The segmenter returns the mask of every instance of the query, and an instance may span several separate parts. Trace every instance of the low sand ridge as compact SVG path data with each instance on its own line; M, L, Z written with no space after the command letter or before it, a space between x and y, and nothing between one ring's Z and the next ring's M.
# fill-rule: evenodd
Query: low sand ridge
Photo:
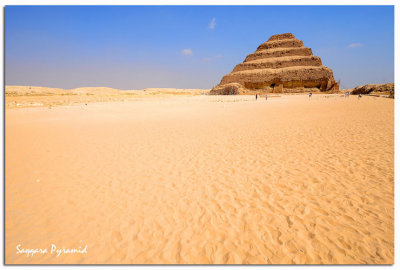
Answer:
M84 87L72 89L65 89L44 87L26 86L5 86L5 104L6 108L43 107L50 107L64 105L72 105L99 102L122 101L127 101L138 100L155 96L160 97L164 97L180 95L191 96L204 94L209 92L209 90L203 89L188 89L166 88L150 88L139 90L123 90L106 87Z

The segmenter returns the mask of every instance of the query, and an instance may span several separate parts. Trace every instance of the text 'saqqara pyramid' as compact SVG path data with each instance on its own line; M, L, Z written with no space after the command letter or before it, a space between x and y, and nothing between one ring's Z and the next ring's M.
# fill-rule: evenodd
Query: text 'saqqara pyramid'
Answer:
M332 70L327 67L322 65L321 59L313 54L310 48L304 47L303 42L290 33L285 33L271 36L268 41L260 45L255 52L247 56L244 62L237 65L232 72L224 76L219 84L211 90L210 94L235 94L246 93L254 91L275 92L294 92L338 90L340 86L335 82Z

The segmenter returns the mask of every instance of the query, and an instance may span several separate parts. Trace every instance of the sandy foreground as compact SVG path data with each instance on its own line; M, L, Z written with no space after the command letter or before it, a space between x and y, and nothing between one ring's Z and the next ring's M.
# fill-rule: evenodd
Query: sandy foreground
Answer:
M288 95L255 101L253 96L198 96L155 97L147 99L102 102L51 107L15 108L11 106L6 109L5 220L5 259L7 264L85 263L110 264L290 264L294 263L329 264L394 264L394 100L375 97L347 98L337 95L314 95L310 101L306 95ZM58 253L52 247L85 251L74 254ZM18 252L17 245L20 250L43 249L32 256Z

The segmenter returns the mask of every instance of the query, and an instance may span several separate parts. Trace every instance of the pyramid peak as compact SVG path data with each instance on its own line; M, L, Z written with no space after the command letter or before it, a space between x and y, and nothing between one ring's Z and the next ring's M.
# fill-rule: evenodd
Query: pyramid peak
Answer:
M282 33L284 34L279 34L273 35L267 40L269 41L273 41L285 39L295 39L295 36L291 33Z

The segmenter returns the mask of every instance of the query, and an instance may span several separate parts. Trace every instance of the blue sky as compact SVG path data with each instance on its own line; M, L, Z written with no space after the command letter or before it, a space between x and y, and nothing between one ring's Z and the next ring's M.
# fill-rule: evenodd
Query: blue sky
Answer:
M85 86L104 86L122 89L139 89L151 87L210 88L219 83L222 76L230 72L262 43L275 34L290 32L303 41L305 46L312 48L314 54L322 58L322 63L332 69L336 80L341 80L341 88L348 88L369 83L394 82L394 6L5 6L5 38L6 84L57 87L66 89Z

